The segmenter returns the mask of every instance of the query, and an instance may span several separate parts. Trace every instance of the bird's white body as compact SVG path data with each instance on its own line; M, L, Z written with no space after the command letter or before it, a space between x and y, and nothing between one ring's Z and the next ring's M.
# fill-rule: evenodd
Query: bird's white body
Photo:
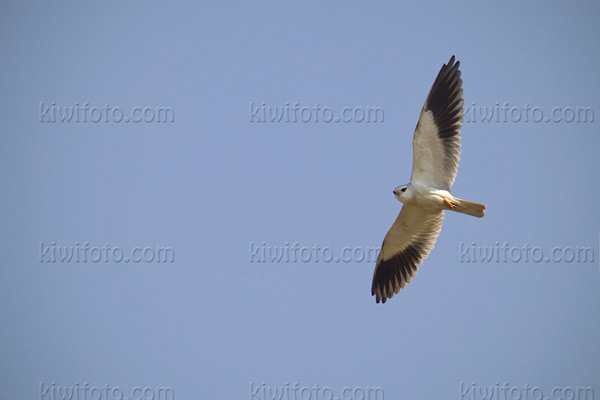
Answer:
M394 190L395 197L403 204L417 206L423 208L439 211L448 209L447 201L453 202L457 200L447 190L433 188L419 183L410 183L407 185L400 186ZM402 188L407 188L403 193Z

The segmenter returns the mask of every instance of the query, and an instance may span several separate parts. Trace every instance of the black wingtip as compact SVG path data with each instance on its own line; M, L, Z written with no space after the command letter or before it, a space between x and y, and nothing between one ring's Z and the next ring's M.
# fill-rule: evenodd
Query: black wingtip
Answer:
M456 60L454 54L450 59L448 63L443 65L434 82L426 101L426 109L432 111L437 128L440 139L444 139L455 136L459 133L462 116L462 105L464 101L462 97L462 83L460 67L460 62Z
M374 274L371 293L376 297L376 302L384 303L391 298L410 282L415 275L418 269L418 265L422 263L422 258L421 254L423 246L417 243L408 246L403 250L387 260L382 259L378 261Z

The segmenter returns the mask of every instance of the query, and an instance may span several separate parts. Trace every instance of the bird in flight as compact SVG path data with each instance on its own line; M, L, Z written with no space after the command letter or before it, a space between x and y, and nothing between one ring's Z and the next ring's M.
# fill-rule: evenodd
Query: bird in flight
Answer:
M420 115L413 139L413 165L410 183L396 187L393 192L396 199L403 203L400 213L385 237L377 260L372 283L372 295L376 296L376 303L384 302L395 295L409 283L433 248L441 229L445 210L449 210L482 218L486 205L455 198L449 191L456 177L460 154L460 133L464 102L463 96L461 73L459 69L460 64L453 55L448 63L443 65L431 88Z

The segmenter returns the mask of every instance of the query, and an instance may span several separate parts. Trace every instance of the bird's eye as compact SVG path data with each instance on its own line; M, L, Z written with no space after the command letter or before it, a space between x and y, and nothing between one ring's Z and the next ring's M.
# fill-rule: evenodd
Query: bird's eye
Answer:
M402 188L401 191L401 192L405 192L406 190L406 188Z

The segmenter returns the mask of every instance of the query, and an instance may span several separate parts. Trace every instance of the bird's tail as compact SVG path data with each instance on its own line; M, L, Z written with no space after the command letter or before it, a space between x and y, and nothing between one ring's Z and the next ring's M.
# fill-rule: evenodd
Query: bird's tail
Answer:
M471 202L461 199L455 198L453 202L457 205L454 211L473 216L480 218L484 216L484 212L486 209L486 205L478 203Z

